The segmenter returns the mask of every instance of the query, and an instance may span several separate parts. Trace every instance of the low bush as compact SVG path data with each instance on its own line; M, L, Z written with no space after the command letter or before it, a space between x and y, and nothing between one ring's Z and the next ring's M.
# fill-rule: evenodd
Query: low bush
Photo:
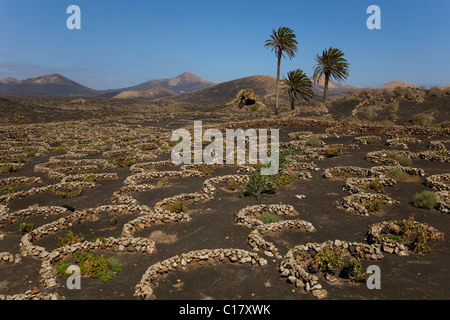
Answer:
M14 172L18 170L18 167L13 165L8 165L10 166L4 166L0 167L0 173L9 173Z
M245 195L248 196L248 195L257 197L263 194L275 194L278 188L275 181L274 176L265 175L261 175L260 168L258 168L249 175L249 180L244 186L245 191Z
M283 221L283 218L280 216L279 215L268 212L264 212L258 217L258 221L259 220L265 224L268 224Z
M61 196L66 199L73 198L77 197L81 195L83 191L83 189L84 188L80 187L77 189L66 191L60 190L53 188L49 190L55 194Z
M9 281L7 280L4 280L0 281L0 290L4 290L8 288L9 284Z
M397 180L404 181L413 181L417 180L417 177L413 177L411 176L406 172L396 167L392 167L384 173L390 178Z
M320 140L319 138L315 136L311 136L307 141L306 144L310 146L318 146L320 144Z
M344 148L340 146L334 146L332 145L327 147L319 154L322 154L328 157L332 157L337 156L343 154L343 152Z
M369 274L364 272L362 272L362 266L361 259L358 257L354 257L350 259L348 266L345 266L341 272L341 276L345 277L343 278L348 278L354 281L358 282L362 282L366 281L369 276Z
M278 172L273 175L261 175L261 168L268 165L260 165L250 174L248 182L244 186L246 196L253 196L257 197L263 194L275 194L279 186L283 186L288 184L292 182L296 177L296 176L287 170L287 166L293 155L293 150L294 149L290 148L279 154L279 165Z
M16 185L6 186L2 187L0 190L6 193L15 193L17 191L18 185L19 184L14 184Z
M419 113L418 114L414 114L411 120L412 123L417 126L427 126L431 125L431 124L434 119L434 118L431 114Z
M437 197L435 193L436 192L428 191L423 191L415 194L413 203L415 207L427 209L433 209L437 202Z
M376 191L380 191L382 190L384 186L383 185L380 181L375 179L371 181L365 185L365 189L370 189Z
M84 241L84 238L79 236L74 235L74 234L71 230L67 230L66 233L67 234L63 237L59 237L58 240L59 241L57 246L60 247Z
M80 267L80 271L82 275L88 276L91 278L99 279L103 282L105 282L112 279L115 273L121 272L121 264L116 257L106 258L102 256L95 256L90 252L89 248L85 248L81 253L77 251L73 253L74 260L76 264ZM70 276L66 272L67 268L72 264L66 260L61 260L56 265L56 269L59 276L66 277Z
M397 153L393 152L389 152L387 155L388 160L389 159L396 160L401 166L405 166L408 167L412 165L412 160L409 158L405 156L400 155Z
M383 204L382 200L369 200L364 203L364 206L369 213L379 212Z
M432 251L428 245L428 240L434 240L443 239L443 235L438 233L436 234L431 231L427 228L420 224L416 223L413 214L407 219L394 222L398 226L398 230L393 233L381 234L381 236L387 238L392 239L407 246L411 250L417 253L426 253Z
M170 203L167 203L165 206L166 209L173 213L178 213L185 212L187 211L187 207L185 206L183 201L178 200Z
M332 272L336 269L342 268L344 264L342 254L343 256L342 250L338 248L331 249L327 248L316 254L312 266L323 272Z
M115 159L110 159L109 162L118 167L129 167L134 164L136 163L136 161L133 156L127 155L129 156L122 156Z
M21 223L19 227L19 232L23 233L24 234L29 232L33 230L34 228L34 227L33 223L28 223L30 224L25 223Z

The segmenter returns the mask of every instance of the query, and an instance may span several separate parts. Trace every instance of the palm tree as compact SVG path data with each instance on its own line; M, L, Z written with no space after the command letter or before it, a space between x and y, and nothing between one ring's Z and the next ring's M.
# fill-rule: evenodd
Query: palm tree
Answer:
M296 69L291 71L287 73L287 78L283 77L282 83L285 85L289 98L291 105L291 109L295 111L295 102L298 101L297 93L304 101L309 102L309 100L314 94L312 90L312 82L301 69Z
M330 47L328 50L324 49L321 57L317 54L315 55L315 59L317 63L314 67L314 75L313 73L314 82L317 83L324 76L324 89L323 102L326 103L328 99L328 86L330 78L334 78L339 84L343 81L348 77L349 73L348 68L349 64L345 58L343 58L344 54L340 49Z
M274 28L272 31L271 39L266 40L264 47L271 48L271 51L274 51L277 58L277 73L275 93L276 93L275 114L278 115L278 86L280 75L280 70L281 58L284 57L284 52L291 60L295 55L298 50L297 45L298 43L295 39L296 37L292 30L286 27L279 27L276 32Z

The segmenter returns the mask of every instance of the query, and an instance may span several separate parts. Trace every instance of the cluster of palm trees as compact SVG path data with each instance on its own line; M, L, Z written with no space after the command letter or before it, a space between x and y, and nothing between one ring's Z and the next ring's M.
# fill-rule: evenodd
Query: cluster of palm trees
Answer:
M315 60L317 63L314 67L313 79L315 83L324 78L324 87L323 102L326 103L328 99L328 85L331 78L340 83L348 77L349 73L349 64L344 57L344 53L339 49L331 47L324 50L321 55L315 54ZM264 47L271 49L277 58L277 73L275 93L276 98L275 105L275 114L279 115L278 101L279 103L279 94L278 90L280 77L280 72L281 58L285 58L285 54L292 60L295 56L298 50L298 44L294 31L286 27L281 27L277 30L272 30L271 38L266 41ZM312 82L300 68L287 72L287 77L283 77L282 81L286 88L291 105L291 109L295 111L295 104L300 98L307 102L313 97Z

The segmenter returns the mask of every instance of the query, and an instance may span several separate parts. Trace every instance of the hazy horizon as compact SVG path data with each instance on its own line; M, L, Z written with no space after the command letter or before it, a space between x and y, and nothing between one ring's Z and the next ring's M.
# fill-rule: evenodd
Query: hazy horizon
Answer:
M283 59L281 64L282 74L299 67L311 77L314 63L314 55L331 46L341 48L350 64L350 76L344 84L366 87L378 86L396 79L427 87L450 84L448 55L450 43L444 39L450 28L450 22L447 18L450 7L448 0L424 1L390 1L382 0L345 2L329 0L318 3L306 1L287 1L282 4L263 1L229 1L222 3L207 1L174 1L170 2L136 1L121 2L99 1L57 1L53 0L33 1L17 0L2 3L0 14L0 78L10 76L19 80L50 74L58 73L85 86L99 90L124 88L157 78L171 78L188 71L208 81L219 83L253 75L276 76L276 60L274 54L262 46L273 30L282 25L291 28L297 36L299 51L293 60ZM367 7L374 4L381 8L381 30L370 30L366 27ZM81 10L81 30L69 30L65 24L70 14L65 12L69 5L78 5Z

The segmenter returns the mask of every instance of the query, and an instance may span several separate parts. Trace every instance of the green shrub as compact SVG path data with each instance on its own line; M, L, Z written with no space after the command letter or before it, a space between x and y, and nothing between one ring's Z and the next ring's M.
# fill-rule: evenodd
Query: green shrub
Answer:
M384 186L383 185L379 180L375 179L365 185L365 189L369 189L373 190L378 191L382 190Z
M78 180L82 182L95 183L97 182L97 178L96 177L92 177L92 176L90 177L80 177Z
M108 259L101 256L95 256L90 253L88 247L80 253L76 251L73 255L75 261L80 268L81 275L86 275L92 278L100 279L103 282L105 282L112 279L114 274L121 271L121 265L115 256Z
M443 239L443 235L435 235L425 227L421 225L416 223L413 214L407 219L394 222L399 228L399 230L396 230L395 234L387 233L389 234L381 234L382 237L388 238L397 241L402 244L406 246L411 250L417 253L426 253L432 251L428 245L428 241L433 239L435 240L439 239Z
M407 181L416 180L412 177L406 172L396 167L393 167L391 168L385 172L386 175L391 178L396 180Z
M5 290L7 287L8 289L9 281L7 280L4 280L0 281L0 290Z
M275 183L277 187L279 187L288 185L294 181L297 177L294 173L282 173L277 175L276 174Z
M104 243L108 242L107 241L107 240L106 238L99 236L101 237L97 237L90 241L93 243L97 241L98 240L99 240Z
M365 202L364 206L367 210L370 213L379 212L380 208L381 209L383 202L380 200L370 200Z
M56 268L57 274L61 277L68 277L69 275L70 274L66 273L67 268L72 264L69 261L65 260L60 260L62 261L57 262L55 266Z
M323 152L320 153L328 157L330 157L339 156L337 155L343 154L343 150L344 148L340 146L333 146L333 145L325 148Z
M67 230L66 233L67 234L63 237L58 237L58 247L60 247L84 241L84 238L74 235L74 234L71 230Z
M8 166L4 166L0 167L0 173L9 173L14 172L18 170L18 167L14 165L10 165Z
M316 136L312 136L307 140L306 144L310 146L318 146L320 142L320 139Z
M2 191L6 193L14 193L16 192L19 185L17 184L10 186L5 186L1 188L1 192Z
M431 125L431 124L434 119L434 117L430 114L420 113L418 114L414 114L411 120L414 125L419 126L427 126Z
M390 152L387 154L387 158L390 159L395 160L402 166L404 166L408 167L412 165L412 160L409 158L405 156L400 155L394 152Z
M265 175L261 175L260 168L257 169L251 173L249 177L249 181L245 184L244 183L245 195L257 196L256 197L262 194L273 194L277 191L277 186L275 181L274 176Z
M129 155L127 156L122 156L115 159L110 159L109 162L118 167L129 167L137 162L136 161L134 158L134 156Z
M263 212L258 218L258 220L259 220L265 224L268 224L283 221L283 218L280 216L279 215L267 212Z
M414 206L418 207L419 208L430 209L434 208L437 202L437 197L435 193L436 192L428 191L422 191L424 192L417 193L415 194L414 199Z
M74 190L64 191L53 188L50 189L50 192L51 191L57 195L61 196L66 199L73 198L77 197L81 195L83 191L83 189L82 187L78 187L80 188Z
M28 223L30 224L25 223L21 223L19 227L19 232L24 233L24 234L29 232L33 230L34 228L34 227L33 223Z
M275 194L279 186L283 186L288 184L292 182L296 177L295 175L290 173L291 172L286 171L287 166L293 155L293 148L289 148L283 152L279 154L279 165L278 172L273 175L261 175L261 167L266 167L269 165L260 165L250 174L248 183L244 184L245 194L247 196L249 195L257 197L262 194Z
M362 265L361 261L359 257L354 257L349 260L349 265L344 267L342 271L342 275L354 281L361 282L362 282L366 281L369 276L369 274L364 272L362 272Z
M187 207L184 205L183 201L180 200L169 203L168 202L165 206L166 209L173 213L178 213L185 212L187 211Z
M289 148L279 154L279 172L281 172L285 170L287 166L287 165L291 160L294 154L294 150L293 147L289 147Z
M331 249L327 248L319 252L318 252L314 258L313 265L316 268L324 272L328 272L332 271L337 268L341 268L344 264L342 257L342 250L337 248Z

